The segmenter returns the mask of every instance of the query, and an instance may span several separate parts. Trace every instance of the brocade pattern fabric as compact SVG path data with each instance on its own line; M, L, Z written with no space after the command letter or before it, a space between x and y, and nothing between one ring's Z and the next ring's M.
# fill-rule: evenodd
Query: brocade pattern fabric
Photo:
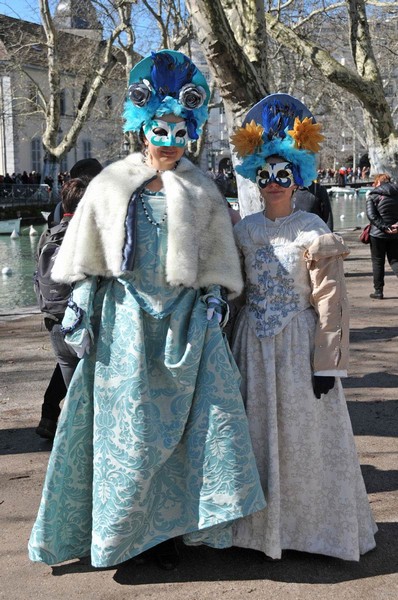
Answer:
M85 317L79 329L68 337L78 345L88 330L94 339L90 353L81 360L72 380L61 416L49 464L39 512L29 543L30 559L51 564L90 554L93 566L106 567L120 563L167 539L184 534L186 543L206 543L215 547L231 546L232 540L232 520L262 509L265 503L252 450L247 421L239 388L239 373L216 319L207 322L203 291L169 286L165 280L165 258L167 249L166 222L159 228L149 222L138 205L138 247L134 271L118 279L86 280L75 287L74 301L84 309ZM211 294L219 294L218 286L212 286Z

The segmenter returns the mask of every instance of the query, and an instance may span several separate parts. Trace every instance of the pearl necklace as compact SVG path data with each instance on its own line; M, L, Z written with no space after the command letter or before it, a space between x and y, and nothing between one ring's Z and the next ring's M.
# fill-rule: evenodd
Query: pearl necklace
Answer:
M148 222L157 227L160 227L165 221L167 217L167 212L166 210L159 224L157 221L152 220L149 214L143 197L144 191L144 189L140 194L140 198L144 213Z

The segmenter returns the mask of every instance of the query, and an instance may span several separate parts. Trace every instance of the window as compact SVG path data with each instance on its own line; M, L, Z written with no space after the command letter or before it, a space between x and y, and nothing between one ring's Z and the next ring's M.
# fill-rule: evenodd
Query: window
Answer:
M37 137L31 140L31 171L41 172L41 139Z
M88 158L92 158L91 151L91 141L89 140L84 140L83 143L83 157L84 159Z
M60 114L62 115L66 115L66 98L65 91L63 88L60 92Z

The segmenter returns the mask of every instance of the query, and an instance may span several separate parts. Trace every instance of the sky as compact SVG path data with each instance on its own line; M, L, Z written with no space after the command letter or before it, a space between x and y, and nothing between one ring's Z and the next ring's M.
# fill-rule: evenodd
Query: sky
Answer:
M17 18L27 21L35 22L39 22L39 15L38 0L0 0L0 14Z
M31 22L40 23L39 0L0 0L0 14ZM150 51L158 49L159 39L159 32L157 27L152 22L150 23L153 33L152 37L148 37L148 16L141 10L139 17L134 20L134 29L136 36L135 51L144 55ZM50 9L53 15L55 6L58 4L59 0L49 0Z

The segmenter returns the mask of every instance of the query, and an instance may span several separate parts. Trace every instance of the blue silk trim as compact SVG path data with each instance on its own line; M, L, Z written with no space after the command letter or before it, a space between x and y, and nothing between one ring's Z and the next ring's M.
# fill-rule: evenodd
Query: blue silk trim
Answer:
M148 183L154 180L156 175L145 182L132 193L129 202L125 222L125 242L123 250L123 258L121 268L122 271L133 271L134 266L136 247L136 241L137 237L136 232L136 225L137 221L136 217L137 211L137 199Z

